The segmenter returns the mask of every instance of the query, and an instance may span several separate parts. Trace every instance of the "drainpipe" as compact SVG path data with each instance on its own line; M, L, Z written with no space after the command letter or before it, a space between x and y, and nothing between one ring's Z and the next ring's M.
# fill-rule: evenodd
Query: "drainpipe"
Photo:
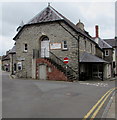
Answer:
M79 47L79 43L80 37L79 35L77 40L78 46L78 82L80 79L80 58Z
M79 57L81 56L79 55L79 39L80 39L80 36L82 37L82 35L79 35L76 37L75 35L72 34L68 29L65 28L65 27L59 22L59 25L63 28L72 36L77 40L77 43L78 43L78 80L79 80L79 75L80 75L80 61L79 61ZM80 34L80 33L79 33ZM78 38L77 37L78 37Z

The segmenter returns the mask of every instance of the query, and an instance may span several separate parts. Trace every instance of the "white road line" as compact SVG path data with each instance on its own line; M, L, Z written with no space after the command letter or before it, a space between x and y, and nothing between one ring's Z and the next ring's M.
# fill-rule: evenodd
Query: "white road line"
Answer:
M100 87L108 87L108 84L106 83L92 83L80 82L80 84L87 85L95 86Z

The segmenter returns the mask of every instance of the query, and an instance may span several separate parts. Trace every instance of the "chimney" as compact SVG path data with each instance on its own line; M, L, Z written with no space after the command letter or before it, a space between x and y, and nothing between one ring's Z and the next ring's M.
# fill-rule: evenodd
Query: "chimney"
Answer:
M95 27L95 32L96 36L94 37L98 38L99 36L99 28L97 24Z

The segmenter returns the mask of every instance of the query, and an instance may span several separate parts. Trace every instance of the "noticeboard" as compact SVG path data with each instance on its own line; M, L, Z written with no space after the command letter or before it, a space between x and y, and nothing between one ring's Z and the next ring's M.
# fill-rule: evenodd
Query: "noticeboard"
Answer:
M61 43L50 43L50 49L61 49Z

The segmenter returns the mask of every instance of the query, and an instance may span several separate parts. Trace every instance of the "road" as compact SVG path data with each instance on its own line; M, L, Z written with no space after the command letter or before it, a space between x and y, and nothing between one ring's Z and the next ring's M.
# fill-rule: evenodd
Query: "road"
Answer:
M50 81L35 80L17 79L12 79L10 78L8 73L3 71L2 78L3 87L2 91L3 95L2 110L2 117L5 118L84 118L84 117L88 112L97 102L107 91L116 86L114 81L95 81L97 82L89 81L70 82ZM99 112L96 116L96 118L101 118L101 116L108 102L109 98L108 98Z

